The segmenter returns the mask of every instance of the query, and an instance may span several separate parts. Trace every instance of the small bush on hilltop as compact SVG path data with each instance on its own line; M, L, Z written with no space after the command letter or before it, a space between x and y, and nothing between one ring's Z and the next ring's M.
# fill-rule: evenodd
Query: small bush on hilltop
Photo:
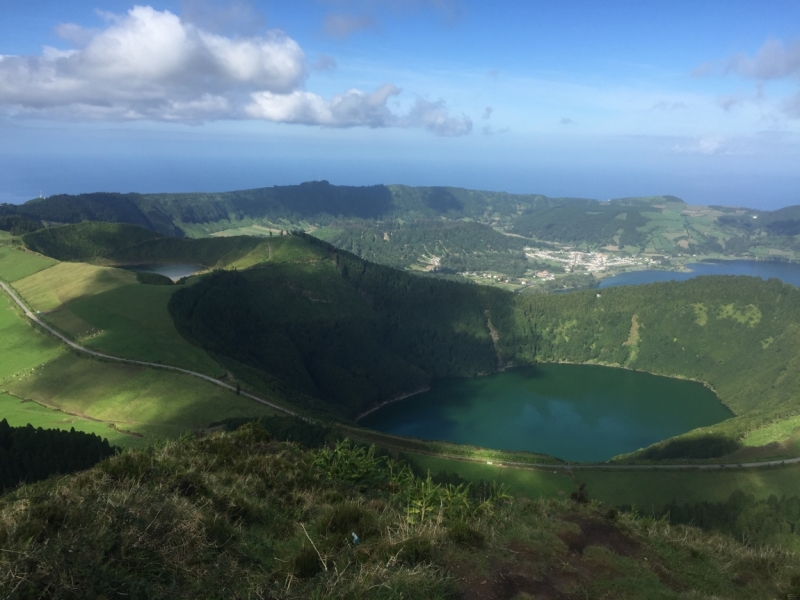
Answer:
M82 473L23 487L0 498L0 596L15 598L124 598L424 599L455 598L480 590L483 597L523 598L558 589L560 597L671 598L691 589L694 598L772 598L787 593L800 569L795 556L767 549L755 550L693 529L622 514L611 522L596 503L581 505L566 501L512 501L503 486L493 485L484 500L472 500L463 484L440 484L415 476L407 466L345 440L313 451L275 440L261 425L250 423L231 433L216 433L200 439L185 438L145 450L127 450Z

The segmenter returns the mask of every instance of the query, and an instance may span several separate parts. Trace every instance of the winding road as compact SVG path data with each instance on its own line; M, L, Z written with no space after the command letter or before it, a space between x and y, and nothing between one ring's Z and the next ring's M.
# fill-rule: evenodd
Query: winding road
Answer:
M0 281L0 286L23 311L26 316L41 327L73 349L91 356L111 360L116 362L156 368L178 372L199 378L229 390L236 392L235 387L218 379L196 372L178 367L132 359L128 359L102 353L89 349L74 342L54 329L41 319L26 306L11 287L4 282ZM263 399L250 393L240 390L239 395L246 397L267 406L293 416L305 419L306 418L291 410Z
M546 469L563 470L588 469L603 470L729 470L751 468L765 468L800 463L800 457L788 459L750 463L646 465L571 464L537 464L517 462L493 462L493 466L521 468L536 470ZM78 344L64 336L42 320L26 306L9 285L0 280L0 286L23 311L28 318L73 349L95 357L123 363L174 371L196 377L235 392L236 388L227 383L204 374L181 368L162 364L123 358L94 351ZM291 410L244 391L239 390L240 395L287 414L312 422L311 420ZM488 461L450 455L432 453L429 455L468 462L486 463ZM392 444L382 444L390 447Z

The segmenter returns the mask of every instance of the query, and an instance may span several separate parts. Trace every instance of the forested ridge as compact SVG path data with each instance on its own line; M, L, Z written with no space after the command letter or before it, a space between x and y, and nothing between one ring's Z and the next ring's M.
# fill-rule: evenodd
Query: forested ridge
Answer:
M800 290L776 280L726 276L577 293L551 296L522 296L484 287L417 276L365 261L306 236L292 236L313 250L313 260L301 261L301 246L293 261L265 263L251 269L213 273L196 285L175 293L169 307L179 331L195 343L267 375L273 386L291 387L350 418L380 401L424 387L434 378L479 375L507 366L559 361L613 365L702 381L711 386L738 416L708 430L737 439L742 433L765 423L800 412L797 394L800 354ZM489 323L498 336L494 344Z
M27 245L53 257L116 264L163 262L196 262L228 271L213 274L173 296L172 315L181 334L238 368L243 381L285 394L299 405L350 418L382 401L426 387L433 378L485 374L503 366L555 361L608 364L698 380L709 384L738 416L712 429L735 437L757 426L800 412L796 394L800 355L800 290L778 281L744 277L700 277L692 280L555 295L521 295L481 286L416 275L369 262L308 235L189 239L173 238L121 224L85 223L36 231L23 237ZM493 343L489 322L498 336Z
M97 193L34 199L20 206L3 205L0 214L15 215L37 224L72 223L95 221L132 224L168 235L198 237L248 224L261 224L282 230L328 228L325 239L366 259L401 267L417 261L437 243L450 255L448 268L456 270L496 269L491 256L475 257L469 243L476 223L525 238L530 242L553 242L596 249L606 247L632 253L647 252L670 255L713 254L766 256L769 249L780 251L780 256L791 256L800 251L800 214L797 206L771 211L721 207L690 206L672 195L602 201L576 198L550 198L537 194L512 194L447 187L411 187L399 185L334 186L325 181L220 193L148 194ZM369 243L370 235L392 229L405 240L402 244L389 238L383 246ZM420 232L436 220L448 223L437 240L429 239L435 231ZM510 257L507 268L516 273L515 257ZM499 253L520 248L498 248Z

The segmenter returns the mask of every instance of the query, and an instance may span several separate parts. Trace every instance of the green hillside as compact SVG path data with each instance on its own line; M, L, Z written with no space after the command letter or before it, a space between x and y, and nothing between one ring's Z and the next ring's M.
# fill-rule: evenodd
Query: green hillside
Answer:
M703 277L680 283L673 282L552 296L510 294L497 289L418 276L365 261L306 235L242 238L175 239L158 236L114 247L113 239L138 240L144 235L127 226L84 223L29 234L23 239L32 246L44 238L57 256L75 256L75 248L91 248L95 262L167 262L203 258L207 265L229 269L208 275L189 287L132 285L133 295L120 288L73 302L69 311L83 322L111 333L88 342L123 356L155 358L149 344L166 363L184 364L197 350L183 352L163 314L167 301L177 332L255 388L290 400L299 406L342 418L352 418L383 401L426 387L434 378L479 375L505 366L557 361L613 365L702 381L711 386L737 417L705 430L689 434L683 445L652 449L638 458L660 459L723 454L734 451L745 434L800 415L799 368L800 290L777 281L743 277ZM213 373L213 367L195 361L194 368ZM105 234L109 226L119 231L117 237ZM45 277L46 271L32 276L30 282ZM64 321L65 329L81 324ZM28 279L17 284L25 292Z
M82 473L30 485L0 497L0 591L4 597L223 598L437 599L470 597L478 589L484 597L509 598L542 597L691 598L775 598L798 592L798 562L793 554L769 548L749 548L732 539L583 503L578 491L574 500L512 500L503 487L488 485L482 492L417 476L400 463L344 442L315 450L273 441L265 430L251 424L231 434L219 433L195 440L187 437L151 449L123 452Z
M589 250L600 250L624 256L646 254L670 257L713 256L738 256L785 259L800 259L800 208L790 207L771 212L716 206L692 206L671 195L603 201L571 198L549 198L538 194L520 195L445 187L370 186L366 187L334 186L322 181L222 193L162 194L105 194L61 195L31 201L20 206L2 206L7 218L25 219L25 223L51 224L90 221L131 224L170 236L201 237L234 233L266 236L282 231L299 230L315 233L326 240L365 259L400 268L437 268L446 272L492 272L515 278L528 277L546 266L525 258L522 248L551 243ZM28 246L52 255L54 241L42 233L28 235ZM71 260L91 260L93 246L86 243Z

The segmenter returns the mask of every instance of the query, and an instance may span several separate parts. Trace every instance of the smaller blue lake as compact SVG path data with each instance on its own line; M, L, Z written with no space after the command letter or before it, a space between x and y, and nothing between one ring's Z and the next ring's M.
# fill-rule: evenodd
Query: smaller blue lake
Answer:
M194 274L205 269L204 265L183 263L174 263L172 264L148 264L124 266L120 268L134 272L147 272L156 273L168 277L174 281Z
M604 288L627 285L635 285L667 281L682 281L704 275L742 275L758 277L765 279L776 278L786 283L800 287L800 264L775 261L728 260L716 262L690 263L686 265L692 272L682 272L659 270L649 270L625 272L602 280L598 288Z

